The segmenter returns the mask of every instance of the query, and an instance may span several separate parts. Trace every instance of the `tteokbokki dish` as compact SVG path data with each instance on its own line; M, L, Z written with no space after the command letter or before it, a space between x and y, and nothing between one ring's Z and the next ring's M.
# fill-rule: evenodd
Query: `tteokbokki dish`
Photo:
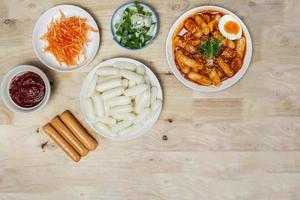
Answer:
M200 85L207 86L213 85L218 86L224 81L234 76L242 67L245 55L246 41L242 28L237 19L230 15L225 15L218 11L203 11L194 14L185 19L177 28L172 37L172 47L177 67L185 78Z

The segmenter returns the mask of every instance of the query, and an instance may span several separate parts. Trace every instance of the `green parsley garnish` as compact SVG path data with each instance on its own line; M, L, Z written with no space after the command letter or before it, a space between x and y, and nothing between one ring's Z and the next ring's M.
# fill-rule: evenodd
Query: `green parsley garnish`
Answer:
M204 42L200 45L198 46L198 50L208 59L219 56L220 54L221 45L220 41L212 37L210 37Z

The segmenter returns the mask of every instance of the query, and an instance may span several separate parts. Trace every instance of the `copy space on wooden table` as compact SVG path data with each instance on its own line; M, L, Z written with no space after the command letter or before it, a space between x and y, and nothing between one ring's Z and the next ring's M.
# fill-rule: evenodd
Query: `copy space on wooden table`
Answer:
M146 1L157 11L160 21L160 29L157 39L149 46L141 50L132 52L120 47L113 41L109 26L112 12L125 1L98 0L74 1L2 0L0 4L0 79L7 71L20 64L31 64L43 69L53 83L50 101L40 112L32 114L13 114L0 101L0 200L74 199L173 199L250 199L300 199L300 35L300 0L270 0L266 1L252 0L239 1L231 0L210 1L206 0L189 1L185 0ZM77 164L68 159L61 151L39 128L57 114L68 109L87 127L80 110L79 97L81 85L87 73L95 66L104 60L120 56L134 58L141 61L151 68L160 79L164 92L164 107L159 120L151 131L138 139L126 142L116 142L101 138L94 133L100 146L90 155ZM252 35L254 52L252 62L246 75L234 86L223 92L212 94L202 94L193 92L181 84L170 71L165 56L165 43L168 32L172 24L185 10L204 4L220 5L231 10L243 19ZM57 73L48 69L36 58L32 46L32 32L35 22L44 11L55 5L64 3L70 3L81 6L93 15L101 28L101 43L99 51L95 59L91 64L79 71L71 73Z

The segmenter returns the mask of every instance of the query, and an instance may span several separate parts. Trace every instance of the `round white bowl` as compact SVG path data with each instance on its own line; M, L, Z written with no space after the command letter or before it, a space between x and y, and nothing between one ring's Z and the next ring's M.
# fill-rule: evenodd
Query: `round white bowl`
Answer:
M52 8L43 13L38 20L35 25L33 32L32 40L33 48L35 52L37 57L39 58L41 62L51 69L61 72L70 72L78 70L88 65L93 60L96 55L99 48L100 38L100 32L96 22L90 14L86 11L79 7L71 5L60 5ZM90 41L85 48L85 52L87 57L87 59L80 61L77 66L69 67L65 64L60 65L52 54L47 52L46 54L43 49L47 46L47 42L44 41L40 38L48 31L48 27L51 22L51 20L60 18L60 11L62 11L66 17L77 16L89 19L88 20L87 24L92 27L98 30L98 32L94 32L88 31L88 37Z
M102 132L101 132L93 122L89 120L86 110L87 110L84 103L84 98L86 98L86 93L88 89L88 87L92 80L93 76L97 71L99 68L109 66L113 66L114 63L119 61L132 63L138 65L142 65L146 68L146 73L149 77L152 86L156 86L158 89L158 93L157 98L161 99L163 105L163 94L161 86L157 78L153 72L146 66L142 63L136 60L128 58L115 58L104 61L92 69L87 76L84 81L81 89L80 98L80 102L81 110L87 123L91 126L93 130L104 137L112 140L116 140L120 141L129 140L136 138L146 133L153 127L155 123L158 119L162 109L162 105L156 112L151 119L149 119L146 125L132 133L127 135L109 135Z
M179 17L172 26L170 30L167 38L166 47L166 54L168 63L172 71L178 80L186 86L196 91L205 93L216 92L222 91L232 86L236 83L243 77L247 70L251 61L252 55L252 42L250 34L246 26L240 18L236 15L230 11L224 8L216 6L201 6L192 9L186 12ZM181 73L178 69L175 63L175 59L174 54L172 48L172 39L173 35L180 23L182 23L185 19L194 14L198 12L206 11L208 10L212 10L221 12L232 16L237 19L241 26L246 38L246 52L244 60L243 65L239 71L232 77L222 82L220 86L202 86L195 83L184 78Z
M50 85L49 80L43 71L42 71L36 67L29 65L21 65L10 70L4 77L1 83L1 100L3 101L7 108L8 108L12 111L18 113L32 113L37 111L43 108L47 103L49 99L50 95L51 88ZM43 99L40 103L33 107L29 108L23 108L14 103L10 96L9 91L9 87L11 82L13 78L19 74L23 73L26 72L33 72L37 74L41 77L45 84L45 89L46 89L44 98Z
M116 9L112 16L111 20L110 27L113 37L114 41L121 47L128 50L133 51L140 50L145 48L151 44L156 38L158 34L159 28L159 20L158 16L156 12L152 7L145 3L139 2L139 4L143 6L149 10L152 14L152 20L156 22L156 24L155 28L153 32L153 36L152 38L144 47L135 49L131 49L121 45L116 34L116 30L114 26L115 21L119 18L120 18L120 13L121 13L127 8L135 4L133 3L135 2L128 2L130 3L125 3Z

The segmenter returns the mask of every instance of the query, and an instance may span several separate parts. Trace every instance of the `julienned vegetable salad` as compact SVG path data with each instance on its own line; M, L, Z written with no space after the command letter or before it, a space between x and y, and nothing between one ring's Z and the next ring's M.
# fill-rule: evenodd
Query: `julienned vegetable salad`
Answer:
M142 48L148 44L152 40L155 35L157 24L156 19L153 12L148 8L142 4L137 2L129 5L124 9L117 11L115 19L113 19L113 26L117 41L124 47L131 49L138 49Z

